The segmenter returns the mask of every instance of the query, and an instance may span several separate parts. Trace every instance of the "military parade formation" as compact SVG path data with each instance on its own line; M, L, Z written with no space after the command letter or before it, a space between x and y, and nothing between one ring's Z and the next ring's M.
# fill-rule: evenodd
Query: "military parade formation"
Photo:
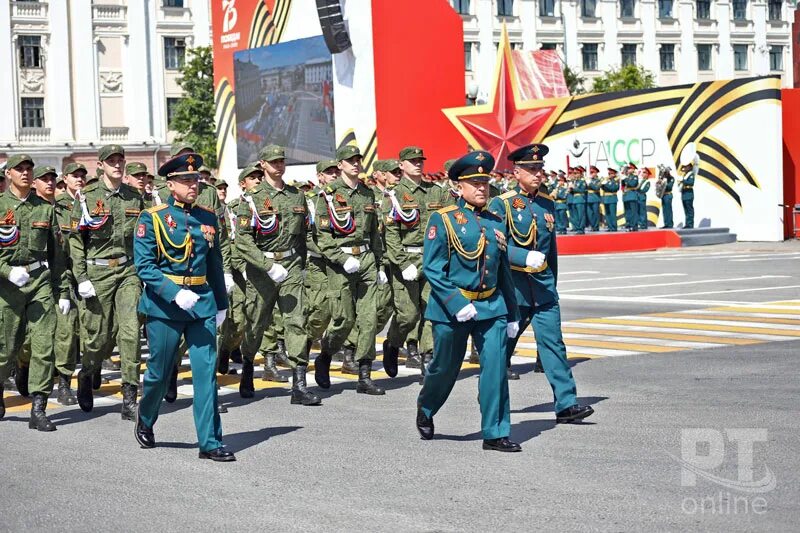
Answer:
M509 379L519 379L510 362L522 333L531 325L537 344L536 371L544 373L552 388L557 423L576 422L594 413L591 407L579 405L561 330L556 235L592 231L643 230L648 228L647 201L652 171L629 163L601 178L599 168L577 166L564 171L544 171L548 146L533 143L509 154L510 172L497 172L492 154L478 150L446 163L444 173L426 174L424 149L409 145L393 159L375 161L372 174L366 177L357 145L340 146L334 159L317 163L315 180L286 182L286 155L283 147L268 144L237 177L242 196L227 202L228 182L216 180L191 145L176 144L155 178L143 163L127 162L123 147L109 144L98 151L96 176L81 163L67 163L62 170L36 164L27 154L12 155L5 164L0 207L0 399L5 388L31 398L30 429L55 431L45 409L55 384L57 402L91 412L106 367L121 372L122 419L133 421L135 437L142 448L156 447L154 430L162 400L175 402L180 361L188 354L192 371L193 407L200 458L229 462L236 459L223 445L217 375L235 374L230 361L241 365L238 393L244 400L255 397L256 361L263 359L262 381L287 382L277 364L291 368L291 405L321 406L323 397L307 381L311 372L319 390L331 388L330 363L341 360L341 372L357 376L357 394L383 395L387 392L372 379L377 335L386 329L381 365L390 379L397 376L402 354L406 368L419 369L421 388L417 403L416 426L423 440L434 438L434 418L453 388L470 341L473 348L470 361L480 364L479 402L484 449L511 452L522 449L510 437ZM680 189L688 229L693 226L693 166L682 166L679 181L661 166L655 188L666 228L673 227L672 200L675 185ZM142 335L150 353L142 373ZM625 215L616 214L621 193ZM109 358L118 349L119 366ZM77 391L71 387L77 369ZM6 405L0 400L0 420Z

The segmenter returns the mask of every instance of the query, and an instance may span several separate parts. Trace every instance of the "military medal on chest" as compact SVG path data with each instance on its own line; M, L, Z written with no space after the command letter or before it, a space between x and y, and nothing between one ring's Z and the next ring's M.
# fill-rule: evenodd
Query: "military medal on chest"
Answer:
M167 226L170 233L174 233L175 229L177 228L177 224L174 218L171 214L167 214L165 218L165 222Z
M201 231L210 248L214 248L214 240L216 231L214 227L209 225L201 225Z
M554 228L554 216L551 212L546 212L545 211L544 216L546 223L546 227L548 231L548 232L552 232Z
M260 215L253 199L252 195L242 194L241 198L248 204L251 212L250 227L256 230L257 234L262 236L271 235L277 232L279 227L279 222L276 211L272 209L272 205L268 196L263 203L263 209L270 213L265 218ZM242 219L241 222L242 227L246 227L247 223L246 219Z
M78 229L83 230L97 230L104 226L107 221L110 213L104 209L103 200L97 200L95 208L93 212L94 215L102 215L102 218L94 218L89 212L85 195L79 190L76 196L79 201L81 209L81 217L78 223Z

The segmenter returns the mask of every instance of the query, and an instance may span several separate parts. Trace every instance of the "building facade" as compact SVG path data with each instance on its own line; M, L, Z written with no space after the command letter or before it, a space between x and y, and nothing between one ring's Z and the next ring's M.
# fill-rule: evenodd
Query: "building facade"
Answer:
M124 146L129 161L142 161L152 170L165 158L174 134L168 127L172 109L183 94L176 81L189 48L211 44L210 0L66 0L32 1L0 0L0 42L11 44L0 48L0 82L0 100L5 108L0 125L0 159L16 151L25 150L40 164L49 164L59 169L70 160L94 166L98 147L112 142Z
M461 14L464 24L466 82L479 81L479 98L485 97L491 87L482 87L480 81L491 79L503 25L507 26L510 42L514 48L527 50L556 49L566 65L587 78L587 89L591 89L591 80L611 68L630 63L638 64L655 74L657 86L663 86L762 75L780 75L785 88L793 85L792 23L795 17L795 6L784 0L451 0L454 9Z

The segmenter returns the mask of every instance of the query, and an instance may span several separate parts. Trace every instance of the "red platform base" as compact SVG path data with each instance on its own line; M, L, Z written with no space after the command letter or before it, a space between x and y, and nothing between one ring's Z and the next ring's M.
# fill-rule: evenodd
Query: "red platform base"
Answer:
M558 235L557 240L558 255L571 255L627 252L638 251L650 251L665 248L676 248L681 247L681 239L677 232L670 230L651 230L641 231L635 232L618 232L612 233L602 232L583 235Z

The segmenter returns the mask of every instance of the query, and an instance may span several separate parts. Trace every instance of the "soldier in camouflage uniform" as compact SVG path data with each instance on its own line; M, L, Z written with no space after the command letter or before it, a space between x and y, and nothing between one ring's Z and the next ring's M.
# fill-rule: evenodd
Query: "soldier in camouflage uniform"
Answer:
M21 349L27 332L31 340L31 357L27 386L33 398L29 428L41 431L53 431L57 428L46 416L47 398L52 390L54 369L54 337L56 325L56 304L53 286L58 286L58 307L61 313L67 314L71 307L68 278L64 272L63 242L53 206L30 192L34 175L45 176L56 172L51 167L35 172L32 157L19 153L8 159L6 171L9 182L8 189L0 195L0 295L0 315L3 319L0 335L0 418L4 417L3 384L10 374Z
M308 362L307 338L304 319L303 277L306 255L305 223L307 211L305 197L298 189L284 183L285 151L280 146L268 145L259 152L260 166L265 175L264 180L251 194L243 195L238 211L237 249L247 264L247 315L253 322L246 330L242 345L243 365L239 391L242 398L252 398L254 394L253 375L253 360L276 305L285 318L285 331L289 361L293 369L291 404L314 405L322 404L320 398L306 388L306 373Z
M328 275L331 288L340 292L341 311L333 314L327 337L323 337L321 351L315 362L315 379L319 386L326 389L330 387L329 369L332 356L345 342L352 328L357 328L358 333L355 358L359 366L357 392L374 395L386 393L371 380L371 366L375 356L370 344L374 345L377 329L377 285L389 282L386 274L380 269L383 251L378 224L374 193L359 180L362 158L359 148L353 145L345 145L337 150L336 156L341 176L322 190L316 202L318 245L327 262Z

